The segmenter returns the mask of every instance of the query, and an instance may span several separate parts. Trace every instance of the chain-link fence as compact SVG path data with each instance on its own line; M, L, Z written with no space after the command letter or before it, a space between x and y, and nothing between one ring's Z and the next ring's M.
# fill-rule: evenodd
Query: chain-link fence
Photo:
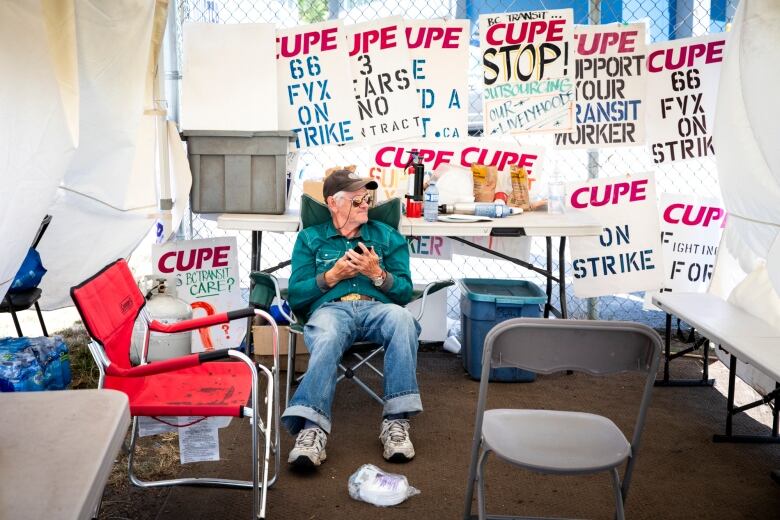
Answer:
M452 0L293 0L264 2L248 0L179 0L177 12L177 53L181 64L181 25L186 22L231 23L273 23L280 27L290 27L330 19L340 19L347 23L356 23L398 14L407 19L470 18L472 31L469 89L469 121L482 121L482 84L478 47L477 21L480 14L573 7L575 24L645 21L653 42L725 31L739 0ZM546 146L548 160L554 156L564 181L573 181L649 171L655 171L658 193L696 193L702 196L720 197L714 159L708 158L656 165L644 146L593 150L553 150L552 136L520 136L523 143ZM543 285L544 280L540 276L506 261L472 256L454 255L451 261L412 258L411 266L414 283L424 283L445 277L460 278L524 278ZM662 313L642 310L643 293L622 294L586 300L573 297L571 285L571 266L567 265L569 317L635 320L661 327ZM369 166L368 148L347 148L326 147L298 152L297 179L320 178L324 170L334 165L355 164L365 173ZM240 253L239 258L242 284L248 285L251 253L251 238L249 232L226 232L218 229L215 222L198 215L190 215L186 236L194 238L237 235ZM295 238L294 234L263 233L261 269L273 266L289 258ZM545 263L545 241L534 238L531 247L531 261L540 266ZM448 296L448 315L454 318L459 315L457 287ZM301 190L294 189L290 198L290 207L298 207ZM275 273L281 277L289 277L289 267Z

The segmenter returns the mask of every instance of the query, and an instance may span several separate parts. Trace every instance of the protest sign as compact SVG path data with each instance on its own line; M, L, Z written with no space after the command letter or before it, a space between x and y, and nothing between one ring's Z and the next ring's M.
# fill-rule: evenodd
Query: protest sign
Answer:
M344 72L349 70L348 45L342 21L330 21L317 24L278 30L276 39L278 90L280 94L279 107L279 125L281 129L289 129L296 133L295 148L299 149L334 144L344 144L353 141L359 128L357 124L357 108L353 100L354 92L350 74Z
M367 144L419 136L422 135L422 124L416 88L411 69L412 63L407 43L403 19L397 16L347 26L349 57L359 120L360 138Z
M712 136L718 84L726 37L723 33L656 44L648 46L647 60L647 142L656 164L714 155Z
M452 256L452 244L450 240L442 236L409 236L407 240L411 257L428 259L445 260L450 260Z
M482 57L484 90L483 115L485 135L537 131L569 131L573 129L573 115L575 96L573 57L573 9L556 10L480 15L479 20L480 48Z
M468 168L474 163L497 167L499 176L497 189L511 193L511 184L509 177L510 166L515 165L523 167L528 171L530 189L539 178L540 170L537 166L543 159L544 147L522 145L516 142L487 139L468 138L459 140L439 142L417 141L395 142L372 147L370 153L370 165L369 176L375 179L379 185L377 193L380 200L392 197L403 197L407 192L408 177L404 167L409 163L411 151L418 152L427 171L435 171L443 164L452 164Z
M721 202L716 199L706 199L688 195L666 194L661 194L660 209L660 230L665 271L663 285L659 292L706 292L712 276L722 231L726 221L726 212ZM647 292L645 296L645 308L657 310L650 301L654 293Z
M574 275L574 293L579 298L659 289L663 281L663 267L654 175L650 173L644 174L600 179L567 185L567 211L583 212L590 215L604 227L599 237L571 237L572 268Z
M274 58L274 24L233 24L185 23L183 30L183 47L181 128L187 130L269 131L278 130L276 64Z
M575 115L576 126L572 133L555 133L555 144L563 148L595 148L639 145L645 142L644 100L645 96L645 23L636 23L627 25L597 26L587 26L577 27L574 32L575 43L575 61L577 101Z
M459 138L468 136L468 112L469 106L468 86L469 54L468 50L469 28L469 20L406 20L407 42L412 60L411 66L413 78L416 82L421 116L423 138Z
M157 275L176 276L178 281L177 288L177 297L186 302L192 307L194 318L226 312L244 307L240 292L237 253L236 237L221 237L217 238L172 242L160 245L154 244L152 251L153 273ZM197 330L192 332L192 352L210 351L218 349L239 347L246 333L246 320L236 320L231 322Z

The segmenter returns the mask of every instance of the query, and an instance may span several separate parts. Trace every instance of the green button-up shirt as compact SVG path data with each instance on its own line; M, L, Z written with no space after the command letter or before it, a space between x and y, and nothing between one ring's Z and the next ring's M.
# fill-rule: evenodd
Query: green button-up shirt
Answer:
M362 225L356 237L349 239L341 235L331 221L307 228L299 232L292 254L291 263L292 273L289 280L288 299L291 309L300 316L308 316L322 304L352 293L365 295L385 303L407 304L411 299L413 288L411 278L408 246L405 238L395 229L381 222L369 220L366 224ZM369 248L373 247L379 258L380 265L388 274L381 287L376 287L371 279L361 274L349 279L343 280L329 289L324 282L324 275L347 250L355 247L361 241Z

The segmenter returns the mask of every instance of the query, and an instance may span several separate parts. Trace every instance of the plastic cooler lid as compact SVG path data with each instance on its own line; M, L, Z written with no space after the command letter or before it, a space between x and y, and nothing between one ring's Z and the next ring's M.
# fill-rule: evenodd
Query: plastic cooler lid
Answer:
M183 130L180 134L186 137L286 137L292 140L297 136L296 132L284 130L272 131L247 131L213 130Z
M534 283L524 280L467 278L458 280L463 293L472 301L506 304L542 304L546 302L546 294Z

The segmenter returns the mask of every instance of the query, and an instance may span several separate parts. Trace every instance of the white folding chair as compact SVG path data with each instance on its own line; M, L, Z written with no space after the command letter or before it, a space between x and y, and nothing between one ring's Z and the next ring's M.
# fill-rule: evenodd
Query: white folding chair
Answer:
M471 518L473 491L477 486L478 519L488 518L485 509L485 464L491 452L506 463L540 473L570 475L593 473L605 471L611 474L615 496L616 518L624 519L624 506L638 450L661 351L661 337L645 325L622 322L559 320L516 318L497 324L487 335L484 344L483 363L465 504L464 519ZM489 384L490 368L516 367L545 374L568 370L579 371L598 376L633 371L646 374L645 382L631 443L611 420L602 416L583 412L525 409L485 409ZM626 466L621 484L619 469L625 462Z

